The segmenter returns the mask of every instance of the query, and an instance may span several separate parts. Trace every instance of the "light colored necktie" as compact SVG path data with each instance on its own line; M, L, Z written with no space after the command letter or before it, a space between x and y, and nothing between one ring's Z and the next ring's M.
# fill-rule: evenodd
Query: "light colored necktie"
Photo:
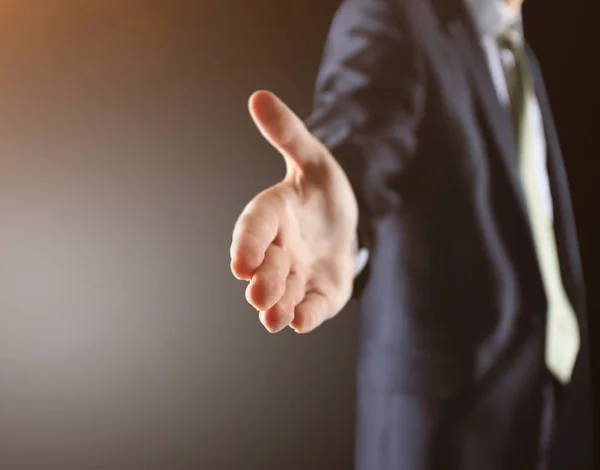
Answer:
M527 64L524 48L516 30L510 28L500 39L500 46L512 51L515 66L506 71L507 82L519 145L519 163L522 186L528 210L535 247L548 303L545 358L547 367L562 384L569 383L580 346L579 328L576 315L565 291L561 275L552 217L548 216L539 168L536 164L535 146L532 140L535 130L532 126L531 106L536 106L534 86Z

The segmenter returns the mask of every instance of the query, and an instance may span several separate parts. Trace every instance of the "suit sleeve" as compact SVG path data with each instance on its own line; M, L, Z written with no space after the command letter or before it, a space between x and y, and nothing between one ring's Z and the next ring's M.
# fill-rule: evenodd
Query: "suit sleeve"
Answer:
M359 219L358 238L360 246L372 251L375 243L373 226L376 220L398 207L401 202L400 195L391 184L401 173L414 155L417 143L417 130L425 107L426 87L421 52L410 36L404 0L344 0L334 18L328 35L316 84L313 112L305 121L309 130L326 145L339 162L350 180L359 204ZM355 280L353 297L359 297L369 274L368 265Z

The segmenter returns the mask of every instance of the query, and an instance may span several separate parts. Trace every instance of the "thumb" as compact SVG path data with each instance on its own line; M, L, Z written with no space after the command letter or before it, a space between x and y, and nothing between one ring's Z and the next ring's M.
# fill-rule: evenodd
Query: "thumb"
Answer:
M257 91L249 98L249 111L257 127L266 140L281 153L286 160L286 164L288 168L288 173L294 168L303 171L309 166L314 166L324 162L327 154L322 145L308 130L301 119L285 104L271 92L265 91Z

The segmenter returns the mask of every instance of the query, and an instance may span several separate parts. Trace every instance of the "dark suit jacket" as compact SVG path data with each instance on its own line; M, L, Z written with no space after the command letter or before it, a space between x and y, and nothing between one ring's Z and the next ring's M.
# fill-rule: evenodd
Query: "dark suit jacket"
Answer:
M345 169L360 203L359 240L371 252L367 269L357 278L354 294L361 306L358 384L434 400L451 397L496 369L532 331L543 331L547 307L519 178L516 140L509 115L500 104L474 27L461 0L345 0L338 10L330 30L317 82L314 112L306 121L310 130L327 145ZM562 156L539 66L532 52L528 51L544 121L556 234L564 285L579 318L584 343L587 338L585 294L573 214Z

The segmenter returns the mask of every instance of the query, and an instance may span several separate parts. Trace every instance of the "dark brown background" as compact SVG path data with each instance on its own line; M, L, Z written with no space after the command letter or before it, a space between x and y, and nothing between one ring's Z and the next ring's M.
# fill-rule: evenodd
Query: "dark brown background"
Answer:
M283 164L254 129L245 109L248 95L258 87L277 91L302 116L310 111L311 92L324 38L338 0L228 0L214 1L54 0L5 0L0 3L0 469L9 470L351 469L354 381L355 313L352 305L340 317L309 336L267 335L243 299L243 286L229 274L228 246L234 220L248 198L283 175ZM581 7L584 1L558 2L526 0L527 31L543 65L567 160L590 293L591 314L597 313L600 298L595 292L599 278L596 218L599 196L597 63L599 55L595 17Z

